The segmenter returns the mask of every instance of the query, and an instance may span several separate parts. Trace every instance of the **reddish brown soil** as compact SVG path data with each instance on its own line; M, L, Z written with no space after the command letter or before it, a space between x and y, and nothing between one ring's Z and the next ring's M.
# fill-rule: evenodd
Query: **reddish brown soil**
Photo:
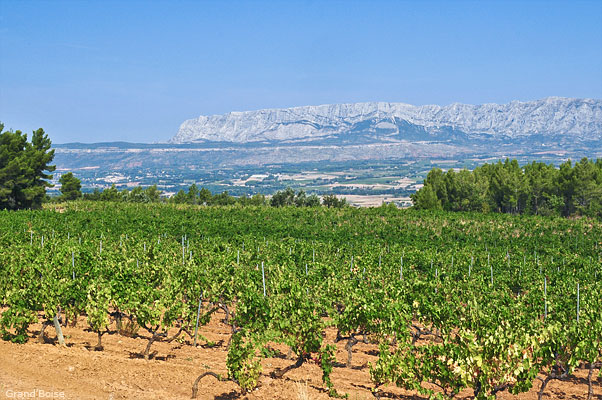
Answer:
M14 398L14 392L30 392L37 389L58 394L70 399L190 399L192 382L201 373L208 370L226 376L226 344L229 338L229 328L221 322L222 315L217 313L209 325L202 327L200 333L210 341L222 343L214 347L191 347L189 337L182 343L155 342L151 348L152 360L145 360L140 356L148 341L143 337L132 338L115 333L103 335L104 352L92 350L97 340L96 334L87 330L84 317L79 320L77 327L64 327L63 331L68 347L55 346L55 333L52 327L46 329L49 340L42 344L33 339L39 326L32 326L30 342L22 345L0 341L0 398ZM329 399L321 382L321 370L315 363L305 364L280 379L269 378L270 371L294 363L284 357L288 350L284 347L276 346L283 356L264 360L260 387L244 396L233 382L218 382L212 377L204 377L199 388L199 399ZM372 399L368 363L377 361L377 346L359 343L354 348L352 368L336 367L331 378L339 393L349 393L349 400ZM567 381L552 381L546 390L546 399L586 400L587 396L587 371L578 369L576 376ZM423 399L421 397L393 386L387 386L382 390L387 397L399 399ZM536 391L541 384L537 381L533 390L517 397L504 393L497 395L499 399L537 399ZM343 364L346 360L344 343L340 341L337 360ZM601 383L599 379L594 386L595 399L602 399ZM330 343L334 337L334 332L329 331L327 337ZM466 398L471 393L465 392L459 398ZM146 336L142 329L139 334Z

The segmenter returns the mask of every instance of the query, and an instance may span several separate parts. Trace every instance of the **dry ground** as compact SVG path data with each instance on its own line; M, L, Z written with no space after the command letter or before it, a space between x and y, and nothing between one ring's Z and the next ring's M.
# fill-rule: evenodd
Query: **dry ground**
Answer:
M145 360L140 356L148 341L143 337L132 338L115 333L103 335L104 352L91 349L96 343L96 334L87 330L84 317L80 319L77 326L63 328L68 347L61 347L54 344L55 337L54 328L47 328L48 341L42 345L33 338L39 325L32 327L30 342L23 345L0 341L0 398L15 398L16 392L28 392L39 388L48 399L49 392L67 399L189 399L194 378L206 370L226 375L226 344L229 338L229 328L221 322L222 315L216 314L210 324L202 328L200 332L206 339L220 344L213 347L203 346L193 348L188 337L185 343L154 343L151 349L152 360ZM200 399L300 399L328 399L321 381L321 371L316 364L308 364L290 372L280 379L273 379L268 376L274 368L287 366L293 362L285 358L286 348L276 347L283 354L279 357L264 359L261 386L243 397L234 382L218 382L211 377L204 378L200 387ZM354 347L353 368L335 367L332 378L337 391L348 393L350 400L372 399L368 363L377 361L377 345L359 343ZM546 399L581 400L587 397L587 372L580 369L574 378L564 382L553 381L548 385ZM414 394L389 385L383 389L387 397L406 400L423 398ZM517 397L504 393L497 397L503 399L518 398L528 400L537 399L536 389ZM344 344L339 342L337 360L342 363L347 359ZM596 399L602 399L602 389L599 379L594 389ZM327 340L332 343L335 331L327 331ZM148 337L142 329L138 334ZM467 398L468 392L459 398Z

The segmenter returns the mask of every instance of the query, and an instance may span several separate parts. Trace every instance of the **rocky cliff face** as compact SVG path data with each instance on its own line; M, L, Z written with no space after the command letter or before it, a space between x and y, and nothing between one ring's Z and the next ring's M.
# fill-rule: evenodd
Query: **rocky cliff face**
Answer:
M313 106L228 113L223 115L205 116L185 121L170 143L187 143L209 141L244 143L271 141L311 141L334 137L351 141L355 138L369 136L376 138L394 140L428 140L445 132L455 132L471 137L488 137L503 136L509 138L523 138L531 135L546 136L567 136L580 140L602 140L602 100L552 97L530 102L513 101L507 104L489 104L477 105L455 104L444 106L431 105L417 106L401 103L386 103L380 102Z

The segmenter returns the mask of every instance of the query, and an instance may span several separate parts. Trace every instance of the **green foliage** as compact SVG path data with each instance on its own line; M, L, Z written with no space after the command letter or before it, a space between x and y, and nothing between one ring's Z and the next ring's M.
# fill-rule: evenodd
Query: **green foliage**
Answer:
M263 194L255 194L254 196L248 197L244 196L240 197L237 199L238 203L242 205L243 206L267 206L268 202L266 198Z
M262 369L260 357L255 355L255 351L256 347L251 340L245 338L239 333L233 335L227 358L227 366L230 378L234 380L240 386L244 393L253 389L258 385L260 376Z
M64 200L75 200L82 197L81 186L81 181L77 178L70 172L64 174L60 176L59 182L61 186L60 190L62 194L61 199Z
M295 191L291 188L286 188L285 190L276 192L272 197L269 204L273 207L291 206L295 204Z
M295 193L295 191L290 187L283 190L275 193L270 200L270 205L273 207L296 206L297 207L315 207L320 205L320 201L318 196L314 194L308 196L302 189Z
M507 160L493 164L485 164L472 171L463 170L458 172L450 170L445 173L437 167L430 171L424 183L424 187L411 196L415 209L442 209L452 211L492 211L515 214L558 215L568 216L579 215L602 218L602 160L592 161L584 158L573 166L570 160L564 163L557 169L552 165L534 162L521 168L516 160Z
M244 206L269 206L276 207L290 206L301 207L320 207L320 198L315 194L307 195L302 189L297 192L290 188L276 193L268 200L264 194L256 194L250 197L242 196L237 198L232 196L226 191L214 195L206 188L199 188L193 183L187 190L182 189L166 201L175 204L182 204L212 206L231 206L237 204ZM162 202L161 193L155 185L146 188L136 187L130 191L126 188L121 191L113 184L111 187L101 191L96 189L91 193L87 193L83 195L84 200L139 203L151 203ZM334 196L325 196L325 206L341 208L346 205L346 199L340 199Z
M114 184L111 187L102 191L100 196L100 200L105 201L119 202L124 200L124 193L120 192L116 187Z
M127 188L121 191L113 184L110 188L105 189L102 191L96 189L91 193L87 193L83 194L83 200L96 201L122 202L135 203L156 203L162 201L161 196L162 192L154 185L144 188L140 186L135 187L130 192ZM183 191L179 194L178 198L187 198Z
M399 386L432 398L451 398L469 389L477 399L493 399L501 390L517 394L531 389L538 374L561 377L572 372L581 364L602 362L602 295L600 248L602 225L597 220L550 218L536 216L412 210L290 207L208 207L202 209L161 204L112 202L70 202L60 208L66 212L42 211L0 212L0 332L5 339L24 343L33 332L29 325L52 318L58 308L71 317L86 314L90 327L101 335L118 315L151 332L157 340L164 340L171 328L194 332L200 303L200 331L212 318L221 317L231 333L227 359L228 376L245 392L252 390L262 378L262 361L274 354L264 349L269 345L288 346L297 357L291 365L273 372L275 379L306 363L314 363L321 368L324 385L331 396L338 396L331 374L343 348L352 354L354 340L366 339L381 350L369 369L376 395L386 384ZM327 327L335 328L339 339L334 344L326 338ZM577 287L579 283L579 310L577 315ZM191 343L188 336L181 344Z
M96 188L90 193L84 193L83 195L83 199L85 200L96 201L100 201L101 199L101 191L97 188Z
M336 195L332 194L331 195L327 195L323 196L322 200L322 204L327 207L332 208L342 208L348 205L345 198L338 198Z
M4 131L4 125L0 123L0 209L7 209L12 210L29 208L34 209L40 208L45 196L45 189L51 186L47 180L52 179L52 175L49 175L45 172L53 172L56 168L51 163L54 157L54 150L51 150L51 141L41 128L33 132L31 142L27 142L27 135L19 131Z
M221 193L213 196L211 200L211 204L215 205L222 206L232 205L236 203L236 199L233 197L229 195L227 191L225 191Z
M441 202L438 198L436 194L435 190L432 185L425 185L425 187L414 194L411 197L414 204L417 209L425 209L438 210L442 209Z
M199 192L199 198L198 200L199 204L203 205L207 205L211 204L212 197L212 193L206 188L202 188Z
M111 291L109 286L105 280L100 277L89 284L87 292L87 300L85 308L88 322L93 331L99 332L104 331L108 326L110 321L108 313L112 298L111 297Z

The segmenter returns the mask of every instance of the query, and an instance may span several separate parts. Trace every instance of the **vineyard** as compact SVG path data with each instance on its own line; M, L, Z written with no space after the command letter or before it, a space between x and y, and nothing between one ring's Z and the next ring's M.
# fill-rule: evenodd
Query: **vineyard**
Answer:
M131 358L169 369L172 358L220 350L223 357L216 365L190 364L182 391L187 397L214 398L231 391L229 398L252 398L265 386L278 382L291 390L274 398L298 398L295 384L310 383L310 398L465 398L488 399L528 395L530 400L555 398L549 387L561 380L581 388L571 398L584 400L602 397L602 224L596 220L403 210L387 207L368 209L312 207L303 208L217 207L74 202L39 211L0 212L0 333L4 341L24 346L37 341L66 352L73 344L65 333L76 326L94 335L89 351L101 355L107 351L107 341L117 347L116 336L140 344ZM362 385L341 384L344 375L353 374ZM218 323L224 340L211 339ZM306 378L299 371L311 371L319 380Z

